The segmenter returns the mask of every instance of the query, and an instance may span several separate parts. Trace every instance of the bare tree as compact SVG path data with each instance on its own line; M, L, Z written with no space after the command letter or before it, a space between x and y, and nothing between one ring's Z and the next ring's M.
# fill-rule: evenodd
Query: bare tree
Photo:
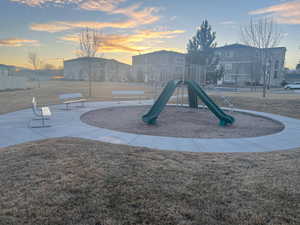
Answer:
M249 24L241 28L241 38L243 43L250 46L257 48L257 59L260 72L263 78L263 97L266 97L267 77L267 64L270 57L268 49L275 47L279 44L282 37L282 33L278 29L277 23L275 22L273 18L265 17L259 19L255 21L251 19Z
M38 75L38 70L39 70L41 66L41 62L36 53L34 52L29 52L28 55L28 61L32 67L34 71L36 76L37 76L38 84L39 89L40 87L40 79Z
M79 51L78 55L81 57L87 57L88 59L88 66L87 70L89 83L89 97L93 96L92 95L92 84L93 76L91 58L96 56L97 52L100 48L101 42L100 34L96 31L92 29L87 28L83 30L82 30L79 35Z

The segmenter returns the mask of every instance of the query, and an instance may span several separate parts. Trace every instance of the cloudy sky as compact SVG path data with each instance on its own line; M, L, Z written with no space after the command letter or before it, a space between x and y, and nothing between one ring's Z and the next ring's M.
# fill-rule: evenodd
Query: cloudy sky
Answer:
M131 64L131 55L164 49L186 52L186 42L194 35L197 28L201 23L206 18L217 33L217 41L219 45L241 42L240 33L240 27L248 23L251 17L256 18L267 15L275 18L284 37L279 45L287 47L286 65L293 69L300 58L300 0L295 1L273 0L0 0L0 63L29 67L27 60L28 52L36 52L43 62L57 65L62 64L62 60L76 57L78 49L78 33L86 27L97 29L101 33L102 39L102 46L97 56L114 59Z

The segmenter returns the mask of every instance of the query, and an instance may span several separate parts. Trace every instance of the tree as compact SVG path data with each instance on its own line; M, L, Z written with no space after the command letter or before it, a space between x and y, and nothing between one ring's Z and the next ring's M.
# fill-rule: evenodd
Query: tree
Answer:
M212 32L212 29L207 20L203 20L202 24L198 30L196 31L196 35L192 37L192 39L188 41L187 48L188 53L187 56L187 63L190 64L194 64L202 66L204 69L204 81L214 79L212 78L208 78L208 76L214 74L216 71L217 66L219 61L218 57L216 57L214 53L214 49L216 48L217 44L215 41L216 37L216 32Z
M38 84L39 89L40 87L40 80L38 76L38 70L39 70L41 66L41 62L36 53L34 52L29 52L28 55L28 61L32 67L34 71L37 76Z
M275 47L278 45L281 39L282 35L279 31L276 24L272 18L265 17L257 20L256 22L251 19L249 24L241 28L241 36L243 43L249 46L255 47L257 50L257 54L258 67L261 74L260 77L263 77L263 97L266 97L266 92L268 77L267 79L267 74L268 70L267 65L270 59L270 57L268 49Z
M86 57L88 61L88 65L87 69L89 84L89 97L93 96L92 95L92 86L93 74L92 67L91 58L96 56L97 52L99 50L101 43L101 39L99 33L92 29L87 28L83 30L82 30L79 35L79 53L78 53L80 57Z
M208 70L207 75L208 73L207 80L210 82L208 83L217 84L218 80L220 80L224 77L225 71L225 69L223 65L219 65L219 67L214 71L209 71Z

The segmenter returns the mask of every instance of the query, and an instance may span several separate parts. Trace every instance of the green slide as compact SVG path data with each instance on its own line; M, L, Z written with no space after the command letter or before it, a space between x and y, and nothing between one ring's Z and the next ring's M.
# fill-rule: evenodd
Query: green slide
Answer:
M219 125L224 126L229 125L234 123L235 119L231 116L225 113L203 90L195 81L191 80L188 80L183 83L188 86L189 106L193 108L198 108L198 102L197 95L202 101L215 116L220 120ZM143 116L142 118L145 123L151 124L155 124L157 119L159 115L162 111L178 85L184 82L180 80L173 80L168 82L168 83L159 97L151 108L148 113Z
M158 117L160 113L161 113L168 101L171 97L176 88L176 86L183 82L179 80L172 80L168 82L168 83L161 94L152 107L149 112L142 117L143 121L146 123L151 124L155 124Z
M211 112L213 112L216 117L220 120L219 124L222 126L225 126L229 124L233 124L235 120L234 117L231 116L227 114L217 105L215 103L196 82L192 80L187 80L189 81L185 81L185 83L202 101L208 108ZM195 103L192 103L192 107L193 107Z

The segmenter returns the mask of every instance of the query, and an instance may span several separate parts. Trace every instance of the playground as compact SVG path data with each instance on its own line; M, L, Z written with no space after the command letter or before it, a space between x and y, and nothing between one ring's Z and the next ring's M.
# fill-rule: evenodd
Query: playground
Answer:
M40 98L43 103L52 97L54 105L49 105L53 115L50 121L51 127L43 128L28 128L27 124L33 115L29 98L20 105L10 103L21 101L22 92L14 93L2 93L10 96L2 109L6 113L0 116L0 175L1 179L0 202L0 224L79 224L103 225L126 224L203 224L212 225L216 224L233 225L247 224L251 225L264 224L299 224L299 150L300 142L295 136L299 131L300 124L299 103L297 96L277 95L266 100L244 93L232 93L231 101L236 108L229 108L220 96L209 94L210 98L220 110L216 108L216 113L220 112L221 117L216 116L206 105L199 102L199 108L189 107L189 96L184 96L183 106L177 104L176 91L174 96L167 99L162 111L152 110L156 101L150 100L119 100L92 98L83 107L71 106L69 111L53 97L55 92L46 91L48 96ZM234 122L221 127L220 120L224 114L234 118ZM207 135L202 137L187 135L190 129L197 128ZM155 119L155 124L149 124L142 119L147 114L149 119ZM110 94L112 89L130 90L130 87L113 87L105 93ZM135 127L126 127L125 122L135 122ZM141 133L137 128L148 131L153 133ZM157 133L158 129L163 130L168 133ZM240 126L239 132L233 132ZM74 92L79 90L68 90Z
M151 108L151 104L146 106L112 107L91 111L81 116L81 120L89 125L124 132L156 136L158 136L192 138L231 138L254 137L268 135L282 131L285 127L280 123L263 116L257 116L253 114L248 114L236 112L229 112L236 120L233 125L225 127L218 124L218 119L206 108L193 109L186 106L166 106L160 116L159 119L155 125L148 125L141 120L141 115Z

